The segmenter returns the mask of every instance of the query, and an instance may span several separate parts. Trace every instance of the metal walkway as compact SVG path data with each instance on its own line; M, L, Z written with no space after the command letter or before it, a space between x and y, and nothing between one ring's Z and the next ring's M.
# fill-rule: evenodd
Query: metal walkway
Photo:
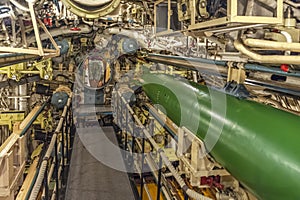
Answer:
M86 200L84 199L93 200L134 200L134 197L127 174L113 169L103 164L91 155L77 133L74 142L72 155L66 191L65 200ZM112 127L104 127L103 129L106 137L112 142L117 145L117 140L114 131ZM101 145L101 140L97 140L90 143L89 146L97 145L97 151L101 150L102 154L109 154L105 148L104 140ZM114 159L122 159L121 152Z

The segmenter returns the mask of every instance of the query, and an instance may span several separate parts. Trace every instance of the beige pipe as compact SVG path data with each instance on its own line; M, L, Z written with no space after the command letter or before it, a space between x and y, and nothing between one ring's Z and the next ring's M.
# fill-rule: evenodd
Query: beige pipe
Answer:
M237 41L234 41L234 45L237 50L246 55L252 59L256 61L261 63L278 64L300 64L300 56L294 56L276 55L261 55L256 53L252 51L246 47L239 41L235 40Z
M296 52L300 52L300 43L296 43L280 42L265 40L257 39L253 39L249 38L244 40L244 44L251 47L256 47L271 50L289 51Z
M290 0L284 0L284 3L288 4L296 8L299 8L300 7L300 3L296 3Z

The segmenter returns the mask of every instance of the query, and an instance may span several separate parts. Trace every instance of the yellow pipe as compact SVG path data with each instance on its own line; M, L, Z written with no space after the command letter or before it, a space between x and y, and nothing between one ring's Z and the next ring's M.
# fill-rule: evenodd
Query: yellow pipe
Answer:
M251 47L255 47L262 48L270 50L278 50L285 51L300 52L300 43L296 43L280 42L265 40L257 39L253 39L249 38L244 40L244 44Z
M237 50L246 55L252 59L256 61L261 63L278 64L300 64L300 56L294 56L276 55L261 55L256 53L252 51L246 47L239 41L235 40L237 41L234 41L234 45Z

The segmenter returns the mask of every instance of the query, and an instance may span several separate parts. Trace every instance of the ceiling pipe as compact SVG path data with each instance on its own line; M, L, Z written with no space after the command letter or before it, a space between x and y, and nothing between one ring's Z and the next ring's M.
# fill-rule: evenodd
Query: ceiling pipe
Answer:
M234 40L234 47L239 51L257 62L263 63L276 64L295 64L299 65L300 63L300 56L296 55L297 56L276 55L262 55L255 53L257 52L252 51L248 48L243 45L240 41L236 40L235 42Z
M243 41L246 46L260 48L261 48L269 50L290 51L295 52L300 52L300 43L290 42L281 42L258 39L256 39L248 38Z

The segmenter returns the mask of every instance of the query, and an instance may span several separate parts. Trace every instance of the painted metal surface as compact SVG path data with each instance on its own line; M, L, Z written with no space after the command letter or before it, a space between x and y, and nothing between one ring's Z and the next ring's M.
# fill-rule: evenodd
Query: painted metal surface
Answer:
M241 100L236 98L194 83L175 79L169 76L160 74L150 75L152 74L143 75L143 88L145 92L154 104L159 104L164 107L167 116L171 119L179 126L185 126L193 132L209 146L208 142L218 138L218 140L211 152L211 155L249 190L259 199L267 200L300 199L300 145L299 147L300 136L299 132L300 128L299 117L295 115L271 107L247 100ZM209 129L213 130L209 135L205 135ZM214 98L223 96L225 98ZM219 127L220 123L224 126Z

